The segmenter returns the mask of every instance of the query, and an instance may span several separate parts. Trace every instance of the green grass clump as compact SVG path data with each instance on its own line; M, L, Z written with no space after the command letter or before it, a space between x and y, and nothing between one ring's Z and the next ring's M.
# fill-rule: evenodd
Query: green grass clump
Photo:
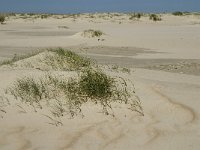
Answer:
M112 93L111 91L114 81L114 80L105 74L100 71L93 70L91 69L87 69L89 70L85 70L81 76L80 81L80 88L83 94L84 95L88 95L86 96L92 98L97 99L101 99L110 97Z
M155 14L151 14L149 17L150 20L157 21L161 21L162 20L161 17Z
M83 68L89 67L91 66L93 62L90 59L79 55L74 52L67 50L61 49L63 48L57 48L59 49L55 49L49 50L55 54L51 55L47 55L43 61L48 65L50 65L53 69L70 70L81 70Z
M84 30L82 34L82 36L86 37L90 37L94 38L95 37L99 37L103 35L105 33L101 32L103 31L90 29L88 30Z
M37 103L42 99L42 95L44 94L44 86L43 88L42 83L36 82L33 78L29 77L24 77L26 78L18 79L14 84L14 88L9 89L12 95L13 95L17 98L19 98L24 102L29 102L30 104Z

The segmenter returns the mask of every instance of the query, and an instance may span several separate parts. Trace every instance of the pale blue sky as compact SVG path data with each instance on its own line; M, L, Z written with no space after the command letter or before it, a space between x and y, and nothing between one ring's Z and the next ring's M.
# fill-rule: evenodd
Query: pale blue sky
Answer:
M59 13L67 13L98 12L152 12L161 12L184 11L200 11L200 0L0 0L0 12L30 12Z

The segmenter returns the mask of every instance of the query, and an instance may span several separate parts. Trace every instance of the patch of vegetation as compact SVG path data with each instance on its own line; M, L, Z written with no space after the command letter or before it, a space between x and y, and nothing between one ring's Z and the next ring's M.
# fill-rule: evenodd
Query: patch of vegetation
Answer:
M44 59L41 60L42 63L45 63L50 66L54 69L69 70L80 70L86 67L90 67L91 66L93 62L90 59L79 55L74 52L67 50L61 49L63 48L60 48L56 49L51 49L48 51L53 52L53 56L52 54L46 55Z
M54 116L59 117L67 114L73 117L76 115L81 114L82 110L82 105L86 103L93 103L102 106L103 113L107 115L113 113L112 108L112 103L122 103L127 104L132 111L136 111L143 115L143 111L141 106L140 101L136 96L134 100L134 93L133 88L128 88L129 84L121 77L117 78L113 78L107 75L99 69L93 69L89 68L82 71L77 77L69 78L53 75L48 74L44 77L40 77L39 79L34 79L30 77L19 79L15 82L13 87L9 88L7 91L18 99L33 106L38 105L41 109L42 107L41 103L46 101L47 106L53 106L51 111Z
M5 21L5 16L4 15L0 15L0 22L2 25Z
M112 78L108 77L107 75L100 71L89 69L83 71L81 76L80 81L79 83L82 94L87 96L88 97L95 99L106 99L106 98L111 96L112 93L111 90L112 87L114 82Z
M115 64L116 65L112 65L111 68L111 69L116 70L120 69L119 68L119 66Z
M42 80L40 83L35 81L33 78L27 77L23 77L25 78L19 79L14 83L14 88L12 89L10 89L11 94L13 94L16 98L20 98L23 102L28 102L32 105L34 103L39 103L39 102L42 98L45 91L45 87L43 85Z
M51 15L45 14L41 14L40 18L41 16L41 19L45 19L49 17Z
M72 117L82 114L82 106L86 103L91 103L96 104L101 106L103 113L107 115L110 114L114 115L112 108L115 103L122 103L127 105L132 111L136 111L142 115L144 115L139 98L135 94L134 87L132 83L128 81L121 77L111 77L101 70L98 66L92 65L92 61L87 58L81 56L71 51L66 51L60 47L56 49L50 49L47 51L48 55L45 54L42 63L44 63L56 70L58 69L67 70L74 70L79 72L71 72L73 75L70 77L63 74L62 75L50 74L41 75L37 77L24 77L16 80L12 86L6 90L6 93L13 95L16 99L28 104L34 107L35 111L38 107L41 109L47 106L48 108L55 117L59 117L65 115L69 115ZM15 57L7 64L23 59L30 57L31 55L20 57ZM123 68L122 71L129 72L129 69ZM35 53L31 56L38 54L39 53Z
M149 19L155 21L161 21L162 20L161 17L155 14L150 14Z
M49 49L46 51L43 50L30 53L30 54L19 56L15 55L12 59L0 62L0 66L5 65L12 65L20 60L24 60L24 59L29 58L38 54L42 52L46 53L45 54L44 56L40 58L36 58L37 64L41 64L39 66L41 67L45 65L46 66L44 70L54 69L55 70L80 70L84 68L92 66L94 63L94 61L90 60L91 59L79 55L74 52L60 48L55 48L57 49ZM34 60L32 63L32 60L28 61L29 60L25 60L25 62L22 62L25 64L20 64L20 66L22 66L30 68L37 68L39 67L34 65ZM38 69L42 69L44 68L40 68Z
M117 65L112 65L110 69L111 69L118 72L119 71L125 73L130 73L132 71L128 68L124 67L120 67Z
M29 13L26 15L30 16L34 16L38 14L34 13Z
M130 73L132 71L128 68L123 67L121 71L126 73Z
M183 12L178 11L171 13L176 16L183 16L185 14Z
M129 20L138 19L139 19L144 15L141 13L133 13L135 14L131 14L131 17L130 15Z
M103 31L90 29L88 30L84 30L82 34L82 36L86 37L90 37L94 38L95 37L99 37L103 35L105 33L101 32Z

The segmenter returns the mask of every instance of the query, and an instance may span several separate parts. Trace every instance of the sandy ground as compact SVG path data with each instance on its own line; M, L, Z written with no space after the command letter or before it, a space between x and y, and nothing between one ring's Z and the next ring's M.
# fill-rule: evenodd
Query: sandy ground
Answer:
M54 47L62 47L70 49L79 53L95 59L101 64L114 64L132 68L131 74L127 74L126 77L133 81L136 89L136 94L140 97L144 111L145 116L141 116L135 112L129 111L124 108L115 108L115 117L106 116L99 112L97 106L91 105L84 106L84 118L79 116L72 119L64 117L53 120L45 116L49 114L45 109L36 113L32 108L20 103L13 105L6 105L14 103L14 99L7 102L5 99L1 101L4 95L4 89L12 84L17 77L40 74L40 70L35 69L0 67L0 92L2 96L0 98L0 149L5 150L45 150L86 149L113 149L160 150L200 150L200 112L199 108L200 104L200 97L199 99L200 88L200 17L191 15L179 17L170 15L166 15L162 16L163 20L160 22L149 21L147 17L144 17L138 21L129 20L126 15L106 19L98 18L88 18L84 15L74 20L75 19L71 18L57 19L53 18L43 19L18 19L10 18L5 25L0 25L0 60L10 59L15 54L22 54L30 52L33 50ZM105 34L99 42L97 38L87 38L81 37L79 33L89 28L102 30ZM61 121L63 125L58 127L51 125L57 121ZM69 27L64 29L63 25Z

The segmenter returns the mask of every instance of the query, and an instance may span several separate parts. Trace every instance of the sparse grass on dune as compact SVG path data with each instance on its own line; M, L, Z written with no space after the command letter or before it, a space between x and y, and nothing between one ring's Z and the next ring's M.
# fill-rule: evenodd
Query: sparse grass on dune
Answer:
M48 74L38 79L35 79L31 77L27 77L19 79L15 82L14 86L8 89L7 92L13 95L15 98L20 100L33 106L38 106L42 109L42 103L46 102L47 105L50 106L52 114L57 117L64 116L62 115L67 114L73 117L76 115L81 114L82 110L82 105L89 102L90 103L98 104L102 107L103 113L107 115L110 114L114 115L112 109L112 103L123 103L127 105L132 111L136 111L143 115L143 111L141 106L140 101L137 97L134 97L135 92L127 87L131 85L127 81L120 77L118 78L114 78L107 75L101 70L97 69L86 68L85 70L82 70L78 77L66 78L68 77L62 77L58 75L52 75Z
M80 34L84 37L94 38L95 37L100 37L105 34L101 31L99 30L88 29L90 30L84 30L82 34Z
M67 51L61 48L57 48L59 49L50 49L49 51L53 53L54 54L47 54L44 59L41 60L41 62L45 63L50 66L53 68L51 69L68 70L79 70L85 67L87 67L91 66L93 62L88 58L81 56L71 51L67 50Z
M143 111L138 97L136 97L133 85L128 81L121 77L112 77L103 72L100 66L94 64L92 60L79 55L71 51L67 51L61 48L55 49L49 49L41 60L44 64L48 65L52 70L52 71L56 70L73 71L73 78L65 75L54 74L50 73L44 74L38 77L24 77L16 80L12 86L6 90L7 95L9 93L22 102L29 104L35 108L42 108L48 105L48 108L56 118L67 114L73 117L73 116L81 114L82 110L82 105L89 102L90 103L97 104L101 106L104 114L113 114L112 107L112 103L123 103L127 105L131 110L136 111L143 115ZM32 56L30 55L22 57L15 59L13 59L11 63L15 62L21 58L23 59ZM122 69L123 72L129 72L130 70L126 69Z
M144 15L141 13L132 13L134 14L130 14L129 20L139 19Z
M161 16L160 16L156 14L150 14L149 19L155 21L161 21L162 20Z
M61 48L55 48L57 49L52 49L44 50L33 52L29 54L20 56L15 55L11 60L6 60L1 62L0 65L0 66L5 65L11 65L15 64L15 66L19 66L17 65L27 68L40 68L41 70L45 69L43 70L78 70L82 69L82 68L91 66L94 62L88 58L84 57L73 52L68 50L65 50ZM39 58L34 58L32 57L38 55L36 54L41 54L44 53L43 57ZM22 60L23 60L23 62L19 62ZM28 59L26 58L30 58L30 60Z

